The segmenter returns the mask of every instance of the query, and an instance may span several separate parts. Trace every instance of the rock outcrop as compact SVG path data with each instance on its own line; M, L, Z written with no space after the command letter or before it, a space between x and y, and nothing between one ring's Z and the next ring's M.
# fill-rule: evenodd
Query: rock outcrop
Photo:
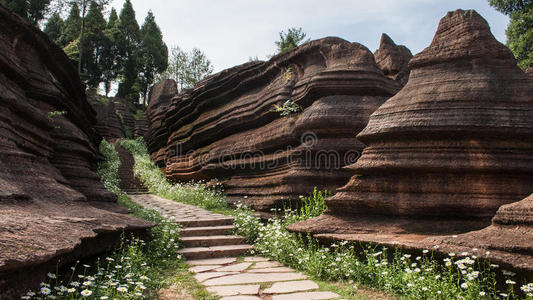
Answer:
M151 121L148 143L153 158L161 167L165 166L166 176L173 180L193 180L218 178L224 183L228 201L232 203L244 203L262 211L298 201L299 197L306 195L316 187L332 190L348 181L350 171L341 168L356 161L364 145L355 139L355 134L365 126L371 113L387 99L399 90L400 84L386 77L375 63L373 54L364 46L337 38L326 38L307 43L297 48L274 57L268 62L252 62L223 71L200 82L193 89L174 94L175 84L166 82L153 90L148 114ZM283 116L273 110L273 105L296 105L298 112Z
M91 102L93 108L96 112L97 118L97 123L95 127L96 132L101 136L107 140L111 140L125 137L124 130L120 119L116 111L115 104L110 98L109 100L104 102L94 101Z
M103 252L116 243L122 231L140 232L152 225L123 213L111 212L123 210L116 203L116 196L104 189L96 172L99 138L92 129L96 123L95 114L87 101L75 67L61 50L48 39L46 35L0 5L0 140L0 245L0 299L14 299L20 297L20 291L37 287L47 272L54 271L57 265L61 266L74 260Z
M153 86L150 92L150 99L147 111L147 115L149 127L146 140L148 149L151 154L152 160L161 168L165 168L165 150L168 137L168 132L165 120L165 116L173 97L178 94L176 81L167 79Z
M500 209L494 221L499 231L504 219L520 221L531 217L523 208L530 204L530 200L512 204L533 193L533 81L518 68L510 50L494 39L486 21L473 10L450 12L442 19L431 45L408 62L411 70L409 81L400 92L388 100L371 115L368 126L356 137L367 145L358 161L349 167L355 175L346 186L337 190L337 194L327 200L328 210L325 215L290 227L296 231L344 234L343 238L421 248L428 246L428 236L463 233L489 226L492 217ZM531 267L533 244L519 236L496 243L502 246L507 241L507 249L526 247ZM511 258L508 263L519 268L524 264L514 264ZM496 239L487 239L488 244Z
M378 50L374 53L375 59L378 66L383 72L388 77L399 82L402 86L406 84L409 77L409 70L408 63L413 56L410 50L406 47L402 45L396 45L392 39L387 34L383 33L381 37L380 46Z
M105 97L97 95L90 95L89 100L91 105L96 112L97 123L95 129L98 134L107 140L113 140L123 138L131 138L144 137L149 129L148 121L145 115L139 113L138 108L142 109L142 105L136 105L126 102L126 100L118 98Z

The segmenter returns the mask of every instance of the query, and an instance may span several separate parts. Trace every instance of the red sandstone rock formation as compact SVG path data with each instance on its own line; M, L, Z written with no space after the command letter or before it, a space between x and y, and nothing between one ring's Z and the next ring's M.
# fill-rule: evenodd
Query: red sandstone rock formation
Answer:
M159 167L164 168L165 164L164 153L168 136L165 120L165 115L171 102L173 96L177 95L177 83L173 80L165 80L160 83L153 86L151 90L149 99L150 99L147 111L147 117L149 122L148 137L146 141L147 142L147 146L151 154L152 159Z
M89 100L93 108L96 112L97 123L95 129L98 134L107 140L112 140L120 138L131 138L144 137L149 127L147 118L143 115L139 116L135 115L139 106L136 106L130 103L126 103L125 100L117 98L111 98L95 95L90 95ZM103 102L98 98L103 98Z
M374 53L375 59L378 66L383 72L388 77L399 82L402 86L405 85L409 77L409 73L408 62L413 56L410 50L406 47L402 45L398 46L394 42L387 34L383 33L381 37L380 46L378 50Z
M153 90L148 114L152 120L148 142L153 159L161 166L166 166L166 177L175 180L207 179L218 178L225 184L228 201L232 203L242 202L262 211L267 211L272 207L295 201L302 195L306 195L315 187L333 189L345 183L350 173L340 167L353 163L364 146L354 137L366 124L369 116L379 105L398 91L400 84L384 76L375 63L373 54L364 46L335 38L326 38L308 43L298 48L276 56L267 62L252 62L223 71L200 82L194 88L175 95L175 84L167 82ZM283 117L272 109L274 104L281 104L290 99L302 107L302 112Z
M431 235L467 232L485 227L500 207L492 226L479 232L465 235L463 240L473 247L514 249L528 256L529 270L533 266L530 219L530 199L506 206L533 193L533 81L518 68L510 50L494 39L486 21L473 10L449 12L442 20L431 45L412 59L409 64L411 72L407 85L373 113L367 126L357 137L367 145L359 161L348 167L356 174L347 185L337 190L337 194L327 200L328 212L324 216L291 226L291 230L321 233L341 233L343 238L420 248L426 247L439 240L423 239ZM511 220L528 226L509 230L504 220ZM513 260L513 256L507 253L507 263L518 268L527 265ZM505 232L505 236L495 232Z
M101 136L107 140L111 140L125 137L120 119L116 112L115 103L110 99L105 103L98 102L96 101L92 101L92 108L96 111L97 117L97 123L95 127L96 132Z
M42 33L0 5L0 140L0 244L0 298L11 299L17 298L22 290L37 286L47 272L54 271L60 259L59 266L77 259L101 253L114 244L123 230L133 232L145 230L150 224L122 213L114 195L104 189L96 173L97 151L96 146L99 141L92 128L95 123L95 115L86 99L75 68L65 54Z

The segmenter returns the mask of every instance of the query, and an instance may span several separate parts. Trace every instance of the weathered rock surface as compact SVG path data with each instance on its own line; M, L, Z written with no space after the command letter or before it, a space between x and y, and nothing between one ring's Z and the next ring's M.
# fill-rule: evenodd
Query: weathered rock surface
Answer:
M381 37L380 46L378 50L374 53L375 59L378 66L386 76L398 82L403 86L407 83L409 76L409 70L408 63L413 56L410 50L406 47L402 45L396 45L392 39L387 34L383 33Z
M398 83L386 77L376 65L373 54L364 46L337 38L327 38L311 42L275 57L267 62L252 62L223 71L200 82L194 88L175 95L175 85L167 82L153 90L148 115L152 119L148 142L153 159L161 166L166 166L166 176L173 180L191 180L219 178L225 184L228 202L243 203L265 212L273 207L298 200L299 195L306 195L316 187L331 190L347 182L350 172L340 168L355 161L364 145L355 139L355 134L365 126L371 113L388 98L396 93L400 87ZM273 105L281 104L290 99L302 108L302 112L282 117L279 112L273 112Z
M38 285L46 273L55 270L57 264L62 265L77 259L100 253L114 244L123 230L134 232L143 230L151 224L123 214L110 212L119 208L114 195L104 189L96 172L98 137L92 129L96 122L94 112L88 104L75 68L64 53L42 33L0 5L0 140L0 244L0 298L11 299L18 298L21 291Z
M91 105L96 112L97 123L95 127L97 134L103 137L107 140L112 140L120 138L131 138L144 137L148 130L149 125L146 116L137 116L137 109L142 108L141 104L137 106L133 104L128 103L123 99L106 97L95 95L90 95L89 100Z
M164 168L165 166L165 150L168 137L168 133L167 126L165 122L165 116L172 99L178 93L176 81L172 80L165 80L160 83L153 86L150 92L150 99L147 111L147 117L149 122L148 137L146 141L152 159L159 167Z
M107 140L111 140L125 137L123 127L120 119L116 112L115 104L112 100L105 102L92 101L91 103L93 108L96 112L97 122L95 129L98 134Z
M291 230L338 234L329 237L342 238L419 248L424 248L439 241L428 237L477 230L489 225L498 208L493 227L466 234L460 244L478 248L492 248L508 251L504 259L509 265L519 268L526 266L518 257L526 254L530 271L533 264L530 219L530 199L509 205L533 193L533 81L518 68L510 50L495 40L486 21L473 10L449 12L442 20L431 45L412 59L409 64L411 71L409 80L403 89L374 112L367 126L357 137L367 145L360 159L349 167L356 175L332 197L327 200L329 210L324 216L291 226ZM511 230L510 223L521 225Z

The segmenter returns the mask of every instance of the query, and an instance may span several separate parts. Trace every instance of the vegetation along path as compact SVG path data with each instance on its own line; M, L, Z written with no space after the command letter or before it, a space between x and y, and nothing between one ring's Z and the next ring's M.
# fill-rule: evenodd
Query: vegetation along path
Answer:
M269 299L276 300L289 299L293 300L302 299L339 299L339 295L329 291L319 291L318 284L292 269L263 257L251 256L240 257L254 248L243 243L245 238L230 234L233 230L233 217L213 213L195 206L180 203L149 194L131 196L132 200L148 209L156 210L163 216L184 226L181 232L183 247L179 252L188 259L189 270L194 273L197 281L206 286L208 291L216 295L222 296L224 300L237 299Z

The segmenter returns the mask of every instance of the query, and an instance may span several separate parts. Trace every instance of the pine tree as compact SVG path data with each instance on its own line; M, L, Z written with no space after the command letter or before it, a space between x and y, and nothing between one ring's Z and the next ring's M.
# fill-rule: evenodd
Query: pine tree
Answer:
M64 23L62 19L58 13L53 13L46 23L43 31L48 35L48 37L58 45L60 45L61 44L62 34Z
M102 79L104 86L105 95L107 96L111 88L112 82L117 78L119 69L118 63L120 60L120 54L118 50L117 42L120 38L119 21L116 10L112 8L104 34L105 36L100 63L102 67Z
M119 85L119 89L117 95L119 97L128 99L134 102L138 101L138 95L140 91L135 89L139 86L136 86L138 76L137 55L137 48L141 39L141 35L138 23L135 18L135 12L130 1L131 0L126 0L126 1L120 13L119 22L119 28L121 33L121 37L117 42L118 49L122 56L120 63L120 76L123 78Z
M168 65L168 49L166 45L163 41L162 33L155 21L155 17L150 10L141 29L142 39L139 50L139 71L140 69L139 82L143 99L143 103L145 103L149 87L154 81L155 75L164 71Z
M106 27L106 22L102 12L103 7L95 1L91 1L90 3L88 12L85 18L85 35L82 42L83 54L81 58L81 67L85 78L89 87L94 89L97 88L102 80L102 75L103 71L100 62L102 58L106 35L103 34Z
M62 38L60 42L60 46L65 47L75 40L79 38L80 34L81 26L81 19L79 7L76 3L73 3L68 17L67 18L64 23L63 33Z

